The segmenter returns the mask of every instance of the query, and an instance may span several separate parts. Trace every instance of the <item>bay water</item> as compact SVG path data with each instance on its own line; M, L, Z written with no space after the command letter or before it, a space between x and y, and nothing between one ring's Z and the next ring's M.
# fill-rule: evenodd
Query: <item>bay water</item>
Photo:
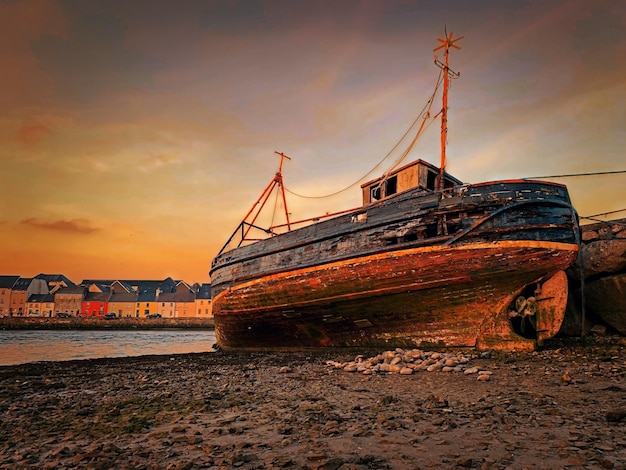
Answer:
M0 365L13 365L44 361L61 361L81 359L104 358L206 352L212 352L216 341L214 330L149 329L151 330L0 330Z

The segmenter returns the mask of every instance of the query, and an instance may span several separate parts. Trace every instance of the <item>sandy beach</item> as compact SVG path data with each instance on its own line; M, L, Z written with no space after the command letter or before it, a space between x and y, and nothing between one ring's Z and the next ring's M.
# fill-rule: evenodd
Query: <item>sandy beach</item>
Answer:
M43 468L144 469L362 469L475 468L489 469L626 468L626 338L613 337L552 341L541 351L533 353L484 353L468 350L442 353L448 357L464 357L459 367L430 371L412 365L411 372L347 372L343 367L360 354L359 362L376 356L376 351L330 351L275 353L218 351L213 353L42 363L0 367L0 469Z

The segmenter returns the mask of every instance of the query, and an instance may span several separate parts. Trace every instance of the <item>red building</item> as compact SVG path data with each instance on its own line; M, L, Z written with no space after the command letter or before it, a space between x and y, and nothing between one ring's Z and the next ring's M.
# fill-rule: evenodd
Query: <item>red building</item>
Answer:
M110 292L88 292L81 304L81 316L86 317L102 317L108 313Z

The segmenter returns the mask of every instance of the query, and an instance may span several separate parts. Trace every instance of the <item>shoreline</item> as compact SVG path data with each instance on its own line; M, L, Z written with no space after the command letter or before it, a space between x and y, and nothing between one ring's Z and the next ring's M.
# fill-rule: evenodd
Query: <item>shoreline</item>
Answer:
M167 328L196 329L214 329L215 325L213 318L197 318L193 317L185 318L119 318L107 319L99 317L71 317L67 318L49 317L14 317L0 318L0 330L52 330L85 329L89 330L106 329L158 329Z
M491 372L489 380L479 380L477 374L421 370L410 375L377 372L371 375L342 370L327 363L353 361L359 353L368 358L374 351L329 350L274 353L270 352L228 351L36 363L0 367L0 408L4 420L0 432L0 468L107 468L182 469L207 468L343 470L437 468L519 469L524 468L626 468L626 339L618 337L553 340L539 352L521 353L462 351L470 367Z

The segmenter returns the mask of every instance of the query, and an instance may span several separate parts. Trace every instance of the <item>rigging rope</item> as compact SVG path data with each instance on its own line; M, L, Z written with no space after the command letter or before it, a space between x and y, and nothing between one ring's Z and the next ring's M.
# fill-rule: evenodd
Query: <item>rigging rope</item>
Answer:
M520 179L526 180L533 179L542 179L559 178L572 177L591 176L602 175L621 174L626 173L626 170L615 170L617 171L597 172L585 173L571 174L557 175L543 176L525 177ZM595 218L598 217L622 212L626 212L626 208L612 211L590 215L591 216L580 216L581 220L582 219L590 220L598 222L609 222L604 220ZM617 225L621 225L626 226L626 224L616 223Z
M413 148L417 140L422 134L424 129L424 125L426 122L426 118L430 117L430 108L432 105L432 101L430 101L430 105L425 113L427 113L421 124L419 129L415 136L407 148L394 162L383 175L380 180L376 187L376 188L380 188L385 181L387 180L390 173L401 164ZM428 127L434 122L434 118L429 123ZM435 117L436 118L439 112Z
M393 170L406 156L410 152L416 141L423 131L426 120L430 118L430 111L435 95L443 80L443 72L440 71L434 90L430 97L416 118L398 141L393 147L377 164L364 175L348 186L340 190L330 194L319 196L301 195L284 186L285 191L294 196L306 199L322 199L332 197L350 189L358 184L374 172L397 148L415 126L421 117L422 123L415 137L406 151L397 159L389 170L385 174L381 180L381 183L385 179L389 172Z
M626 208L622 208L624 209L620 209L612 211L601 213L596 214L589 216L580 216L581 219L591 220L597 222L610 223L615 225L626 226L626 223L622 223L614 221L608 221L600 219L597 218L597 217L615 214L615 213L626 212Z
M591 176L600 175L615 174L619 174L626 173L626 170L616 170L618 171L597 172L589 173L569 174L559 175L541 176L525 177L520 179L526 180L531 179L540 179L559 178L570 177Z
M590 216L584 217L585 218L596 217L603 216L626 211L626 207L622 209L616 210L602 213L594 214Z

